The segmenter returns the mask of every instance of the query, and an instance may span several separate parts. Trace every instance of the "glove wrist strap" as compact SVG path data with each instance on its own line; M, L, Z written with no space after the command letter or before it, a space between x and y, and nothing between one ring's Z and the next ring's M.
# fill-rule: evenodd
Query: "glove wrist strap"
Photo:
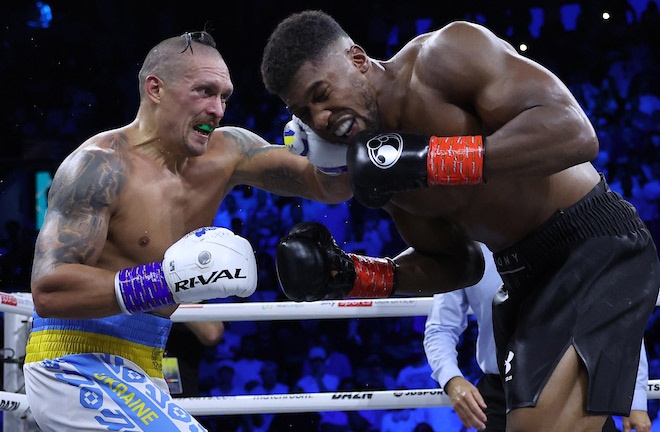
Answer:
M442 137L433 136L430 138L427 162L428 185L467 185L483 183L483 163L484 149L482 136L476 136L464 136Z
M141 312L146 312L163 307L176 304L166 282L162 268L162 263L158 262L145 264L130 268L123 269L116 273L115 278L115 291L118 303L123 313L130 314Z
M353 287L346 297L349 298L382 298L389 297L394 293L395 287L395 275L396 265L393 260L386 258L374 258L353 254L349 254L354 264L356 275Z

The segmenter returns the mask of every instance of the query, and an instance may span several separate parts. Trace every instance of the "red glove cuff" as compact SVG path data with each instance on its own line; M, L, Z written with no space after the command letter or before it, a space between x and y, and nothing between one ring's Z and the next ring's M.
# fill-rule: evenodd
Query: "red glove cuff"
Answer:
M354 283L353 288L346 298L381 298L390 297L394 292L396 264L390 258L374 258L353 254L349 254L355 266L356 276Z
M482 136L478 136L431 137L430 141L427 161L428 185L463 185L478 184L483 181L483 162L484 150Z

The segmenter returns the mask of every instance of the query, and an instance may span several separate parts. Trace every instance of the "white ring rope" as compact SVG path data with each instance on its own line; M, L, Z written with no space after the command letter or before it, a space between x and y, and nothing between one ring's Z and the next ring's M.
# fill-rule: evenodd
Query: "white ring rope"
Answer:
M307 412L375 410L430 407L451 406L449 398L441 389L415 389L411 390L375 391L282 394L278 395L250 395L196 398L181 398L176 400L179 405L193 415L223 415L238 414L275 413L298 413ZM660 380L649 380L647 398L652 399L660 399Z
M173 322L204 321L214 321L220 319L224 321L250 321L345 318L399 317L428 315L433 303L433 297L416 298L361 299L353 300L332 300L312 302L250 302L232 303L186 304L180 305L171 318ZM32 316L34 305L30 295L26 293L0 293L0 311Z
M31 316L34 309L33 299L29 293L10 293L0 292L0 312L5 312L22 315Z
M177 399L177 403L192 415L223 415L269 413L292 413L334 411L348 411L450 406L449 399L441 389L407 390L280 394L276 395L250 395L184 398ZM426 298L402 298L351 300L335 300L312 302L254 302L181 305L172 316L174 322L222 320L227 321L290 320L303 319L394 317L428 315L434 299ZM0 312L31 316L34 306L30 293L0 293ZM25 394L0 391L0 411L24 412L29 409ZM660 399L660 380L648 380L647 399Z
M176 403L192 415L221 415L293 413L332 411L357 411L450 406L449 397L440 389L419 389L413 390L337 392L317 393L297 393L266 395L248 395L184 398L176 399ZM23 394L0 391L0 410L21 412L28 409L27 397ZM660 380L649 380L647 399L660 399Z
M333 300L310 302L253 302L198 304L190 304L180 305L171 317L173 322L206 321L214 321L220 319L224 321L252 321L275 320L319 319L340 318L363 318L421 316L428 315L433 303L433 297L420 297L416 298L358 299L354 300ZM27 293L8 293L0 292L0 312L7 312L31 316L33 311L33 304L31 296ZM660 296L655 305L660 307Z
M4 391L0 391L0 411L9 411L24 412L29 408L26 395L25 394L13 393Z
M326 411L346 411L396 409L441 406L450 406L450 400L441 389L425 389L423 390L383 391L308 393L297 393L266 395L248 395L193 398L181 398L176 400L178 404L192 415L225 415L236 414L321 412Z
M228 321L298 320L303 319L357 318L419 316L428 315L433 303L433 297L423 298L362 299L352 300L333 300L310 302L258 302L181 305L170 318L175 322L223 320Z

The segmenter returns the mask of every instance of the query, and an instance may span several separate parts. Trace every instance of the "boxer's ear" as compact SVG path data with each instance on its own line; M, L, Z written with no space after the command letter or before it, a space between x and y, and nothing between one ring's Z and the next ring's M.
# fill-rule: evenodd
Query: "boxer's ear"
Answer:
M161 82L160 78L154 75L150 75L145 79L144 86L144 91L147 96L151 98L155 101L160 99Z
M369 58L366 53L364 49L360 46L356 44L354 44L349 48L348 53L353 63L361 72L365 72L369 69L370 65Z

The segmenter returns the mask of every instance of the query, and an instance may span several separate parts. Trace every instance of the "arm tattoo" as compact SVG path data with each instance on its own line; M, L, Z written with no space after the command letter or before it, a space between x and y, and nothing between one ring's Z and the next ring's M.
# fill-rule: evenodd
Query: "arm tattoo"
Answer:
M265 169L261 172L258 180L267 191L280 195L287 196L299 196L307 198L311 198L308 180L300 175L300 171L284 166L278 166ZM230 130L222 131L226 138L234 142L237 146L242 158L251 159L260 154L271 152L278 152L285 151L284 146L270 145L266 145L262 142L258 141L253 134L241 129L232 129ZM332 186L332 179L328 178L328 180L322 180L324 186L329 190Z
M255 142L254 138L249 135L246 131L239 129L233 129L229 130L223 131L223 135L232 141L235 142L243 158L251 159L260 153L268 151L269 147L265 147L260 143Z
M45 225L46 234L38 243L35 252L35 270L40 260L46 268L63 263L85 263L98 254L99 236L105 240L109 216L107 212L124 187L129 166L126 162L126 141L124 135L115 135L109 139L109 150L96 148L82 151L60 169L54 179L49 198L49 209Z
M268 185L268 189L273 193L286 196L289 195L294 195L306 197L309 193L309 187L299 173L285 167L278 167L280 168L266 170L262 173L261 178L264 184Z

